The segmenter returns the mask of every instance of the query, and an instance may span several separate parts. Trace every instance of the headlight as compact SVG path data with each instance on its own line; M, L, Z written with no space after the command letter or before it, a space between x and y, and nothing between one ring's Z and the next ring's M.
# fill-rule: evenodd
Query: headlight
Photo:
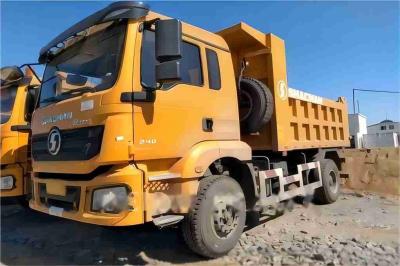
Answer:
M5 177L1 177L0 182L0 188L3 190L7 189L12 189L14 186L14 180L13 176L3 176Z
M102 188L94 190L92 200L92 211L98 212L111 213L118 213L128 208L129 198L130 194L128 190L125 186L116 186L114 187Z

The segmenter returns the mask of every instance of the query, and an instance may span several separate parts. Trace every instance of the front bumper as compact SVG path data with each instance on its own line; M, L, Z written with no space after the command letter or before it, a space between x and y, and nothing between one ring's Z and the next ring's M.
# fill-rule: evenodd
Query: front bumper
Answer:
M124 226L144 223L143 198L143 172L132 165L126 165L113 168L106 172L88 181L74 181L55 179L47 179L35 177L32 178L33 186L33 196L29 204L31 208L38 211L65 218L87 223L110 226ZM98 188L114 186L120 185L128 187L133 194L132 204L134 209L125 210L118 214L102 213L91 211L92 199L93 191ZM46 191L46 198L43 197L43 190L44 186Z
M1 189L0 196L1 197L11 197L22 196L26 194L28 190L26 189L25 188L25 183L29 181L28 179L29 178L24 176L24 170L22 166L18 164L10 164L1 170L1 177L6 177L11 176L13 179L13 184L12 188L8 189Z

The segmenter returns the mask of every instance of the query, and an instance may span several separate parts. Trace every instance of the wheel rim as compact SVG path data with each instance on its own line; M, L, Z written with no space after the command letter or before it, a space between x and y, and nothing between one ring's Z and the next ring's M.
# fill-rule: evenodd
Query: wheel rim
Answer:
M336 193L338 188L338 184L336 174L334 171L330 171L328 176L329 178L328 177L328 182L329 188L332 193Z
M240 121L243 121L247 119L250 115L253 108L253 102L251 97L249 93L243 90L241 92L240 107L239 111Z
M215 233L218 238L227 238L234 232L238 225L239 215L239 210L231 203L227 203L225 200L221 199L216 201L214 205L213 214L211 218L211 223L213 224L212 228L213 228Z

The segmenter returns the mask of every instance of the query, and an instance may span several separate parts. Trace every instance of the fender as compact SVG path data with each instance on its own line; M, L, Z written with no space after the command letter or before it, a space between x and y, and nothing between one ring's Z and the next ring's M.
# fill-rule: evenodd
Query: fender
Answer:
M324 159L329 159L333 160L336 164L339 170L341 170L341 168L343 160L340 155L337 148L328 148L326 149L318 149L318 153L313 156L312 160L315 161L320 161Z
M186 178L201 177L212 163L217 160L226 157L231 157L243 161L250 161L252 158L251 148L248 144L239 140L233 141L206 141L198 143L191 148L186 154L169 169L169 172L179 174L181 178Z

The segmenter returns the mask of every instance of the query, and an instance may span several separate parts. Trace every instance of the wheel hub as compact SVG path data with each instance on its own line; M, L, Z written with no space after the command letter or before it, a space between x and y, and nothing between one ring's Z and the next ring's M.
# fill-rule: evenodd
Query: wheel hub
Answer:
M219 237L225 237L231 233L237 227L238 223L238 217L236 209L233 206L229 205L222 201L219 201L215 206L213 218L214 224L214 228L216 232Z
M329 187L332 192L336 192L337 188L337 182L336 175L332 170L329 174L329 179L328 181Z

